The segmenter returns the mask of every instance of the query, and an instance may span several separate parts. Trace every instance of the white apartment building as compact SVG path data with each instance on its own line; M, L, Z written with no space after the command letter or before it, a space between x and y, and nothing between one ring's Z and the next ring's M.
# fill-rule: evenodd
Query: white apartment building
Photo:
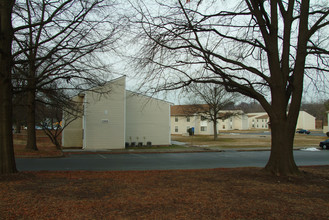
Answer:
M194 128L194 134L199 135L211 135L214 133L213 122L207 120L204 116L204 112L207 111L208 105L176 105L171 107L171 134L185 134L189 128ZM242 111L238 110L233 112L237 113L227 119L219 120L218 119L217 126L218 131L229 130L243 130L248 129L248 117ZM220 111L219 114L223 114L229 111Z
M258 113L248 113L248 119L249 129L270 129L269 125L270 121L268 114L265 112L260 112ZM315 128L315 117L304 111L300 111L296 127L296 129L303 129L314 130Z
M189 128L193 128L196 135L212 135L214 132L213 123L203 117L204 113L208 111L209 107L206 105L175 105L171 107L171 134L177 134L179 135L186 134ZM217 124L217 128L218 132L226 130L233 130L264 129L262 130L270 129L270 120L268 114L265 112L250 113L246 114L239 110L234 110L237 114L226 119L222 120L218 120ZM304 111L300 111L297 124L296 129L306 129L311 130L315 129L315 117ZM219 115L222 114L229 111L220 111Z
M268 117L267 113L262 112L260 113L249 113L247 114L248 118L248 129L269 129L269 115Z
M145 145L149 143L153 145L170 145L171 141L170 128L170 107L171 103L139 94L126 90L126 85L125 76L111 81L102 87L96 88L92 91L88 91L73 98L74 101L80 104L80 108L83 110L82 117L77 118L64 129L62 135L62 139L63 147L79 147L90 150L123 149L128 145L133 143ZM107 94L100 91L109 91ZM99 92L94 92L97 88Z

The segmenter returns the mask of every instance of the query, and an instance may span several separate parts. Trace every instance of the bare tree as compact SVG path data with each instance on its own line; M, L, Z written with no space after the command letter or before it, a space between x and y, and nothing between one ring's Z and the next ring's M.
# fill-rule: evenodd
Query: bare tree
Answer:
M37 150L35 126L36 126L36 102L45 103L50 101L48 94L54 93L54 90L83 89L102 84L107 76L108 70L108 66L100 57L100 53L107 53L111 48L115 39L114 35L119 24L112 23L110 13L113 7L113 1L97 0L90 1L78 0L71 0L59 1L55 0L33 1L22 1L18 0L14 8L15 32L14 51L13 55L14 59L16 81L26 81L23 87L17 86L15 92L22 92L26 93L27 108L27 121L28 135L26 149Z
M0 174L4 174L17 172L16 167L14 155L12 135L12 102L11 71L12 67L11 52L13 33L11 21L11 15L13 6L15 1L8 0L4 0L0 2L0 67L0 110Z
M301 110L303 110L314 116L317 120L323 120L323 121L327 119L326 114L325 102L323 101L316 101L318 102L302 103L301 108Z
M324 106L327 111L329 111L329 100L328 100L324 102Z
M139 67L147 68L147 73L144 79L155 91L166 90L171 90L187 86L192 83L217 84L223 85L230 92L237 92L256 100L261 104L270 117L272 134L271 151L270 157L265 170L277 175L292 175L300 173L293 156L293 143L303 90L304 78L314 76L321 80L328 80L325 76L329 70L328 47L329 41L328 37L329 13L328 2L315 2L308 0L299 1L295 0L284 1L280 0L244 0L233 6L231 2L215 1L185 1L179 0L172 3L162 1L155 5L150 6L143 1L136 1L132 4L138 13L136 22L143 31L138 36L142 45L138 59Z
M59 151L62 147L60 138L63 130L72 122L83 115L82 112L82 104L74 101L71 97L66 96L62 89L57 91L50 94L48 93L49 98L49 102L40 104L37 108L37 115L41 118L37 121L37 125L41 127L45 133L56 147Z
M233 116L237 116L238 115L237 111L227 111L227 108L233 104L237 94L231 93L227 93L224 87L218 85L208 84L193 84L187 87L187 93L191 96L190 100L195 100L192 102L199 103L194 105L198 108L202 113L203 118L213 123L214 136L214 140L218 140L218 131L217 127L218 123L218 120L224 120L229 118ZM197 105L201 103L207 105Z
M236 109L242 110L244 113L259 112L263 112L265 111L261 105L257 102L242 102L235 106L235 110Z

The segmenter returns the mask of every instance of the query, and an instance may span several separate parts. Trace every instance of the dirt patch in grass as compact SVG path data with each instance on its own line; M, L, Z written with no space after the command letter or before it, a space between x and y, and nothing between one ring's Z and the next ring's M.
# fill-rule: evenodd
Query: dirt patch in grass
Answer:
M173 171L131 171L91 172L84 171L68 172L23 172L12 175L0 176L0 219L329 219L329 166L320 166L318 167L302 167L303 175L295 177L276 177L263 172L258 168L249 168Z

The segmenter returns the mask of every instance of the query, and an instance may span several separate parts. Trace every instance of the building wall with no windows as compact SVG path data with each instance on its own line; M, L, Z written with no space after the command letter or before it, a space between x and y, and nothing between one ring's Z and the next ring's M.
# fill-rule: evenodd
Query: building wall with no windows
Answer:
M139 143L145 146L148 142L154 145L170 145L171 140L170 131L170 103L165 101L138 94L127 90L126 105L126 130L125 139L128 144L135 142L136 146Z

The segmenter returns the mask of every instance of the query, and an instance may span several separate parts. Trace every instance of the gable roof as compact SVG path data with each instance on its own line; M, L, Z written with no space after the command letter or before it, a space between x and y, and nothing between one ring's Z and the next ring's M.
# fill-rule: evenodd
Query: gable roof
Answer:
M262 115L258 117L255 118L257 119L268 119L270 117L266 114Z
M171 106L171 116L184 116L193 115L199 113L205 112L209 110L209 105L205 104L197 104L195 105L177 105Z
M152 101L154 100L166 103L170 105L173 105L173 103L159 98L156 98L152 96L147 95L142 93L136 92L129 90L126 89L127 98L128 97L137 96L141 96L146 98L150 100L148 101Z

